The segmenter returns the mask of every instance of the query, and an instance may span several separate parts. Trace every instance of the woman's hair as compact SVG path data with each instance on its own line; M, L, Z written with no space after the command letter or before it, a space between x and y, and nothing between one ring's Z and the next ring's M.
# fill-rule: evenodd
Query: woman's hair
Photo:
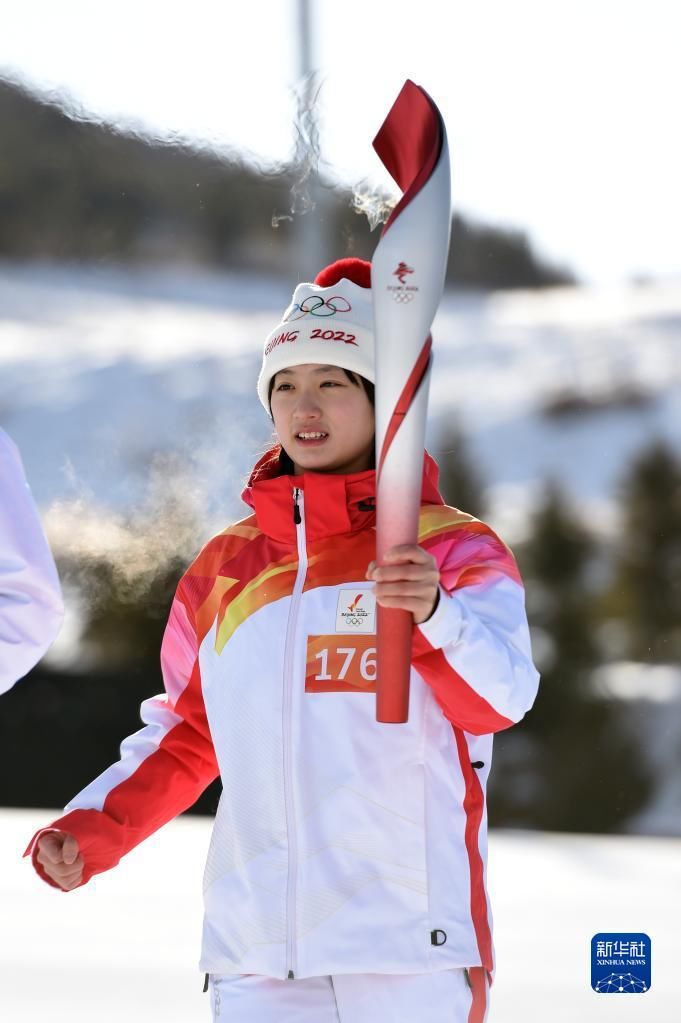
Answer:
M372 406L375 407L375 388L373 383L364 377L345 368L343 370L350 381L354 386L362 386ZM287 475L292 475L294 471L294 465L292 460L281 445L279 443L279 463L281 467L282 474ZM273 422L273 417L271 411L271 397L276 376L276 374L270 379L268 390L268 404L270 408L270 418Z

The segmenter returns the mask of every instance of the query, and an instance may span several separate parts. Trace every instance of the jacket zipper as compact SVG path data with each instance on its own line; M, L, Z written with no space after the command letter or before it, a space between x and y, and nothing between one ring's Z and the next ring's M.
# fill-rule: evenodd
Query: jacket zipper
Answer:
M287 627L284 661L283 730L284 789L286 810L288 851L287 903L287 946L286 979L294 979L297 966L295 959L296 927L296 896L297 852L295 810L293 800L292 767L291 763L292 749L292 702L294 641L299 607L307 566L303 492L298 488L294 488L293 497L294 502L293 517L296 528L298 555L298 569L292 595Z

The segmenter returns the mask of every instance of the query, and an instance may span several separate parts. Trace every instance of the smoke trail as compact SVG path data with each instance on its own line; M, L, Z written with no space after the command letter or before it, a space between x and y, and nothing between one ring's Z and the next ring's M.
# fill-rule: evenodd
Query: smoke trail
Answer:
M169 610L172 593L184 572L207 541L250 512L239 498L269 426L259 416L235 415L233 406L226 402L224 412L210 413L210 426L200 419L196 430L182 430L175 449L151 453L144 467L145 489L136 501L120 512L97 501L91 488L85 485L69 462L64 468L74 497L55 501L41 514L58 569L66 607L66 624L47 658L54 666L83 672L102 665L130 663L134 659L141 621L163 620ZM121 631L112 637L112 628Z
M396 194L392 194L380 188L369 186L367 179L363 179L353 187L351 205L357 214L365 214L369 222L370 230L373 231L379 224L387 221L399 198Z
M74 499L56 501L43 513L45 528L64 583L79 590L84 608L91 613L108 597L111 584L115 586L117 594L127 601L143 601L156 580L176 564L179 577L207 540L230 524L229 512L215 495L217 474L210 470L211 462L220 465L223 475L237 476L224 449L217 447L210 452L205 444L195 459L177 451L153 454L149 470L146 490L139 504L123 513L97 504L90 494L82 492Z
M287 166L286 171L293 174L293 182L290 189L291 202L288 213L273 214L271 224L276 229L282 220L292 220L296 214L305 214L314 209L316 204L311 192L311 179L318 178L320 155L320 141L318 123L318 104L322 81L318 71L313 71L301 79L292 90L296 100L296 113L294 121L295 143L292 165Z

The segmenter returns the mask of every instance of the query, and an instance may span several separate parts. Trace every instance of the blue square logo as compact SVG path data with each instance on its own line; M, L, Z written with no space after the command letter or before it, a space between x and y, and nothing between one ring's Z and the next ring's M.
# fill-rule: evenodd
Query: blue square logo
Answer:
M649 991L651 984L651 942L648 935L640 932L623 933L601 932L594 935L591 941L591 985L594 991L605 994L637 994Z

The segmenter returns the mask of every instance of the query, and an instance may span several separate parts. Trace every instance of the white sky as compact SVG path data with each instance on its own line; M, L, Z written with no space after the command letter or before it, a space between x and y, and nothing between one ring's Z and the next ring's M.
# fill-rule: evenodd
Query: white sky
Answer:
M438 103L446 122L452 159L454 208L488 222L525 229L541 254L572 266L586 281L611 281L637 273L681 275L681 201L681 134L679 129L681 6L676 0L465 0L311 0L314 18L314 64L324 77L320 100L322 158L345 180L389 183L370 144L406 76L423 86ZM20 74L29 84L66 91L90 112L157 131L172 131L245 149L264 160L284 160L292 151L293 88L300 74L296 33L297 0L191 0L120 0L106 6L81 0L23 0L4 6L0 39L0 73Z

